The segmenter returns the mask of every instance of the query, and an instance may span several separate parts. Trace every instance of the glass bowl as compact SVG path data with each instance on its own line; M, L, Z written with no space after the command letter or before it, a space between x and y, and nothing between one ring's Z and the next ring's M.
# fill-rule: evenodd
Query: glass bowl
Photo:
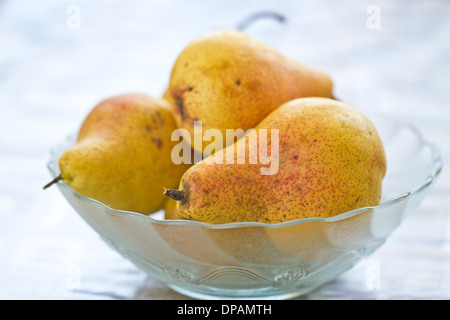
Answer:
M149 216L137 213L114 210L97 201L78 194L72 188L60 181L57 186L67 200L84 220L96 231L105 242L148 274L181 294L200 299L288 299L307 293L335 278L380 247L392 233L419 205L437 178L442 168L440 154L434 145L424 140L421 134L413 127L385 117L371 118L378 130L385 146L388 168L383 184L382 205L353 210L330 218L307 218L275 224L247 222L212 225L194 221L176 220L164 220L162 211ZM51 157L48 167L53 177L59 175L58 162L59 156L74 140L69 138L66 142L52 150Z

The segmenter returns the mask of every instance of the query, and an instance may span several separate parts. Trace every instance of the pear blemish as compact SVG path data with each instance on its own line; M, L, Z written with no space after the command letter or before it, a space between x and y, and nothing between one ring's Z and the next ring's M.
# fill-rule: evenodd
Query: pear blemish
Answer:
M183 120L184 119L186 118L185 116L183 102L183 98L182 100L181 96L177 96L176 100L176 104L178 107L180 114Z

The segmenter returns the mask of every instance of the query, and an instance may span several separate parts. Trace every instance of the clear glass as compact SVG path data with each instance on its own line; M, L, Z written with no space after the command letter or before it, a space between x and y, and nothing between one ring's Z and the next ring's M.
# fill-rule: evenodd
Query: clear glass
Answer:
M213 225L192 221L161 219L161 212L148 216L136 213L112 209L95 200L82 196L61 181L56 184L67 200L84 220L113 248L151 276L163 282L173 289L187 296L203 299L286 299L304 294L335 278L380 247L391 233L417 208L439 175L442 168L440 154L434 145L424 139L414 127L383 117L372 118L382 138L386 150L388 167L383 186L382 205L353 210L330 218L309 218L275 224L254 223L250 222ZM58 162L59 156L74 140L69 138L66 142L54 149L48 167L53 177L59 175Z

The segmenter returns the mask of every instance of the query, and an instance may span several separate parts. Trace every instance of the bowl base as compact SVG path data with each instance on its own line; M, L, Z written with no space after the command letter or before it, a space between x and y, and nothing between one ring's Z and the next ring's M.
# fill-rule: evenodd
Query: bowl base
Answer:
M172 284L168 284L168 287L181 294L188 297L201 300L286 300L298 297L308 293L320 287L320 285L297 288L291 291L274 292L272 287L270 291L267 288L263 289L233 290L227 289L207 290L203 291L187 288Z

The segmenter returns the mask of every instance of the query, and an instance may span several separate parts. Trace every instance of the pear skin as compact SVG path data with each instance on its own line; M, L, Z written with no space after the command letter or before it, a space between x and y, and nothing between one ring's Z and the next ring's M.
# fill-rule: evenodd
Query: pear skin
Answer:
M174 63L170 76L169 84L163 96L172 105L178 126L188 130L193 148L202 153L204 148L194 144L194 121L202 121L202 134L209 129L219 129L224 137L227 135L226 129L239 129L246 130L255 126L272 111L283 103L299 97L333 97L333 82L326 73L316 68L296 61L283 55L275 49L240 31L223 29L211 32L203 35L193 41L184 48ZM228 137L234 137L229 132ZM224 146L228 143L224 140Z
M182 219L180 215L179 214L177 207L177 201L170 198L167 198L163 208L164 210L164 218L168 220L181 219Z
M331 217L357 208L378 205L381 199L382 183L386 170L386 157L382 142L373 123L366 116L356 109L336 100L325 98L299 98L283 104L267 116L251 133L224 149L221 156L217 153L192 166L183 176L178 190L167 190L166 195L178 201L179 214L184 218L216 224L245 221L276 223L310 217ZM252 163L247 160L253 152L251 139L255 134L260 140L265 129L267 140L267 150L273 150L272 145L278 144L278 154L272 154L272 162L278 161L278 169L270 174L261 174L270 165L260 162ZM238 154L245 154L246 160L245 164L237 164ZM278 140L273 140L269 132L278 129ZM234 156L234 162L226 162L226 156L231 152Z
M95 199L115 209L131 211L146 214L151 214L161 209L166 199L163 195L163 187L173 186L177 187L181 177L190 165L181 164L176 166L171 160L171 151L176 142L171 142L171 134L177 127L169 106L165 100L148 96L144 94L125 94L109 98L102 101L92 109L83 122L79 131L76 143L63 153L59 160L60 178L80 194Z

